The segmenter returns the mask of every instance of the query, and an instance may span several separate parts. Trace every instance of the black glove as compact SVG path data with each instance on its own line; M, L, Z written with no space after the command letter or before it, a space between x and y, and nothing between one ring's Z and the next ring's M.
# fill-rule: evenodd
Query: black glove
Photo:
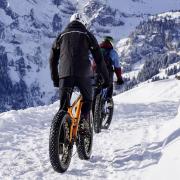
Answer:
M122 85L124 82L122 78L121 78L117 79L116 85L117 84L118 85Z
M105 81L106 82L103 82L102 86L101 84L102 88L108 88L110 85L110 83Z
M59 87L59 81L55 81L53 82L54 86L55 87Z

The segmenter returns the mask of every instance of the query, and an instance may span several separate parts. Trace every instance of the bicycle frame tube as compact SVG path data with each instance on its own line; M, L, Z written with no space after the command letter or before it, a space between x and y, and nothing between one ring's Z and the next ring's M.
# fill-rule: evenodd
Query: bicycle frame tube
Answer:
M68 112L72 120L71 126L70 129L70 143L74 137L74 140L77 136L78 125L80 120L81 109L82 105L82 97L80 94L77 99L73 102L72 107L71 105L68 109ZM75 113L73 113L73 111L75 108Z

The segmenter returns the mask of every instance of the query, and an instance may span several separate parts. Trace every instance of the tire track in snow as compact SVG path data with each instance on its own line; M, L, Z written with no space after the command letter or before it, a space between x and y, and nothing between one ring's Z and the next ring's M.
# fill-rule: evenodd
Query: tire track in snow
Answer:
M75 148L71 164L68 170L65 174L61 175L54 172L49 162L48 147L48 139L51 120L54 114L57 110L58 103L48 107L43 107L35 109L31 108L23 111L14 111L4 114L0 114L0 118L3 118L3 122L1 126L0 147L0 154L1 158L0 169L0 179L5 179L22 180L20 179L54 180L63 177L63 179L109 179L140 180L139 174L144 169L158 162L158 161L161 156L161 150L162 144L157 142L159 128L167 121L171 119L176 115L177 107L177 103L171 102L161 102L163 103L141 104L116 104L114 117L109 130L105 130L99 134L95 134L94 139L92 158L88 161L79 160Z

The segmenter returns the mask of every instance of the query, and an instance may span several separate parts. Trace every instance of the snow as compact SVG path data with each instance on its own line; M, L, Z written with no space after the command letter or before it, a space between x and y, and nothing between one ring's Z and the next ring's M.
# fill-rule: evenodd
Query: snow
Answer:
M93 153L90 161L82 161L78 159L75 148L71 164L67 172L62 175L55 173L50 165L48 151L48 139L51 120L58 109L59 101L49 106L45 106L16 111L11 111L0 114L0 179L7 180L35 179L40 180L71 179L110 179L133 180L155 180L159 179L168 180L178 180L180 176L178 167L180 166L180 157L179 153L180 149L180 106L178 111L180 96L180 81L171 79L150 83L146 82L133 89L114 97L115 107L115 111L112 123L110 129L94 136ZM14 56L14 45L8 44L12 39L13 34L21 44L20 46L26 55L34 55L37 47L40 46L43 55L41 72L36 72L37 67L33 61L25 61L26 65L30 65L32 69L26 72L24 79L29 88L34 83L39 83L42 91L46 90L46 94L52 94L59 89L54 89L51 83L49 69L47 61L49 55L48 48L49 50L53 39L43 36L44 31L40 34L33 31L32 34L27 33L29 29L34 30L30 23L25 20L23 16L29 14L31 9L34 9L35 20L39 23L45 22L49 27L55 13L61 14L60 9L65 8L65 5L58 7L54 6L50 0L39 1L33 0L22 1L20 6L18 0L8 0L8 7L20 15L20 25L18 30L14 29L10 32L3 43L9 51L7 56L16 61L18 58ZM117 41L120 38L127 37L138 24L148 14L154 14L171 10L180 9L180 0L139 0L135 1L129 0L110 0L100 0L105 3L109 3L111 7L118 9L129 17L121 19L125 22L125 26L109 28ZM129 39L125 38L118 42L117 47L119 53L128 48L128 43ZM90 0L75 0L71 2L77 5L77 10L81 12ZM4 11L0 8L1 20L5 25L9 25L12 21L11 17L6 15ZM12 68L9 72L13 82L19 82L19 74ZM136 63L130 76L135 76L142 66L142 63ZM180 15L178 11L177 13L162 13L159 17L169 16L177 19ZM67 19L63 17L63 26L67 23ZM98 16L98 12L92 16L94 17ZM49 102L48 97L43 100ZM138 38L144 38L143 36Z
M37 80L40 85L40 91L42 94L45 90L46 95L53 94L54 90L49 74L48 60L49 52L50 47L54 38L53 37L57 34L52 32L52 21L55 14L62 18L62 30L66 26L69 21L70 14L65 14L61 11L68 9L69 3L72 3L77 12L84 12L84 8L89 4L94 2L90 0L82 0L62 1L62 3L59 7L53 4L52 0L25 0L21 2L18 0L7 0L9 9L18 15L18 23L17 27L10 28L10 24L15 21L2 9L0 9L0 16L2 21L6 28L5 32L5 36L1 43L8 51L8 56L12 56L12 60L16 61L17 59L13 57L14 53L15 46L19 46L22 50L24 54L25 64L30 66L33 68L27 70L24 80L27 86L31 87ZM115 45L121 39L126 37L133 31L140 21L145 20L149 15L153 15L157 13L162 12L178 9L180 8L179 0L166 0L165 2L162 0L153 0L149 1L145 0L139 0L135 1L131 0L122 1L122 0L117 1L113 0L98 0L103 4L119 10L120 18L117 12L115 19L119 19L126 24L119 26L115 26L113 27L108 25L105 27L95 23L93 28L97 28L106 29L110 31L109 35L113 36L115 40ZM39 69L39 65L33 61L33 57L38 46L41 47L41 53L39 61L41 61L41 66ZM20 78L18 73L13 68L9 72L11 78L13 82L18 82ZM134 70L129 76L136 76L138 71L142 66L136 66ZM119 42L117 47L120 54L123 50L130 47L126 46L121 46ZM97 16L103 7L102 5L98 10L89 20L90 21ZM102 40L101 37L108 34L98 33L94 35L97 35L98 40ZM173 15L173 13L167 13L163 15L170 14L174 17L178 17L178 12ZM16 45L12 44L12 40L16 41L21 44ZM50 97L44 98L41 100L46 103ZM178 41L174 42L174 46L177 46ZM38 26L38 28L34 26L34 21ZM31 55L31 60L26 59ZM163 6L158 5L163 2ZM36 72L38 68L41 72ZM31 17L29 16L31 12Z
M111 29L111 35L112 33L114 38L119 40L119 38L126 38L130 35L128 34L131 34L135 28L139 23L139 22L143 20L143 18L137 17L128 17L124 18L121 18L121 20L126 24L120 27L115 27L111 28L113 27L109 28Z
M180 116L180 108L179 106L178 113L178 114L175 119L174 119L170 121L164 125L163 130L161 134L161 139L165 138L164 139L162 142L163 143L162 150L162 157L159 162L156 166L152 167L148 173L147 179L144 180L157 179L159 178L157 177L161 177L163 180L176 179L180 176L180 173L177 167L179 167L180 163L180 156L177 156L177 154L180 150L180 120L179 122ZM167 137L165 136L168 134L169 134Z
M126 102L135 103L139 102L142 103L146 102L147 103L151 102L166 101L179 101L180 99L180 95L179 91L180 87L179 81L170 79L166 79L168 80L164 80L156 82L148 83L146 82L142 84L138 85L138 87L137 87L135 92L134 89L125 92L125 93L118 95L117 96L115 100L116 101L119 103Z
M18 71L15 70L15 68L11 68L8 73L9 73L10 76L13 84L15 84L15 83L20 81L20 79Z
M0 18L1 16L0 21L5 23L5 25L7 25L13 22L12 21L12 20L9 16L8 17L2 9L0 9Z
M118 3L117 0L107 0L111 7L118 9L119 9L123 12L130 13L132 14L136 12L137 13L138 11L138 14L155 14L165 12L173 9L174 10L179 10L180 8L180 1L178 0L165 0L167 1L161 0L139 0L135 1L129 0L123 1L125 0L118 0Z
M28 1L22 1L21 4L17 3L17 1L12 0L8 0L9 4L9 6L11 9L19 14L24 15L28 13L31 8L33 8L33 4Z
M59 12L58 11L57 7L54 6L51 1L47 0L39 1L28 0L24 1L21 2L21 5L19 5L18 0L8 0L10 8L17 13L22 16L25 15L30 14L30 10L33 9L34 9L35 15L36 18L41 21L44 21L44 18L46 18L47 11L48 13L48 15L52 17L55 12Z
M160 15L163 16L170 15L172 19L173 18L177 18L179 15L178 11L176 14L170 13L164 13L165 12L173 10L179 10L180 8L180 1L178 0L136 0L138 1L128 0L124 1L124 0L114 0L106 0L105 3L109 4L111 8L117 9L121 12L129 16L125 18L121 18L121 20L125 23L124 26L119 27L117 28L113 28L113 30L111 30L111 34L113 34L113 37L118 40L123 38L127 38L129 34L131 34L135 28L139 23L139 22L147 19L149 15L153 15L161 13L165 14Z
M178 111L180 95L180 81L173 79L149 83L144 83L133 89L124 93L114 97L115 105L115 110L113 120L109 130L102 131L102 133L94 135L93 151L90 161L83 161L78 158L75 148L74 149L73 157L68 171L63 174L59 174L53 171L49 161L48 148L48 139L51 120L58 109L59 103L58 101L52 105L22 110L5 112L0 114L0 170L0 179L26 180L31 179L45 180L68 179L76 180L87 179L110 179L133 180L150 180L155 179L172 180L178 180L180 175L179 171L180 159L179 150L180 152L180 106Z
M110 32L109 34L113 35L114 39L117 41L123 38L127 38L130 33L132 33L135 28L139 23L139 22L147 19L149 15L153 15L173 10L179 10L180 8L180 1L178 0L165 0L167 1L161 0L134 0L136 1L130 0L125 0L127 1L121 0L99 0L98 2L102 3L102 5L106 5L109 6L114 9L117 9L122 13L126 15L126 17L121 16L121 20L125 23L123 26L116 27L112 27L108 26L106 27ZM84 12L84 8L89 4L93 2L94 1L86 0L74 0L76 1L72 1L76 6L77 7L77 11L82 13ZM100 9L88 20L88 21L92 20L94 17L98 16ZM174 17L178 15L178 13L175 14L177 15L171 15ZM94 25L97 27L98 29L98 25ZM103 33L101 33L101 36L103 36ZM96 35L99 36L99 34Z
M180 17L180 12L167 12L165 13L159 14L158 17L167 17L168 16L170 18L175 19Z

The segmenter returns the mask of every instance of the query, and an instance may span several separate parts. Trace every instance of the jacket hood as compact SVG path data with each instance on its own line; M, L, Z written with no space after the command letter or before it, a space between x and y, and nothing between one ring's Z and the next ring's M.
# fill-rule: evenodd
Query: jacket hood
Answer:
M100 45L101 48L108 49L113 49L113 48L112 44L108 41L103 41Z

